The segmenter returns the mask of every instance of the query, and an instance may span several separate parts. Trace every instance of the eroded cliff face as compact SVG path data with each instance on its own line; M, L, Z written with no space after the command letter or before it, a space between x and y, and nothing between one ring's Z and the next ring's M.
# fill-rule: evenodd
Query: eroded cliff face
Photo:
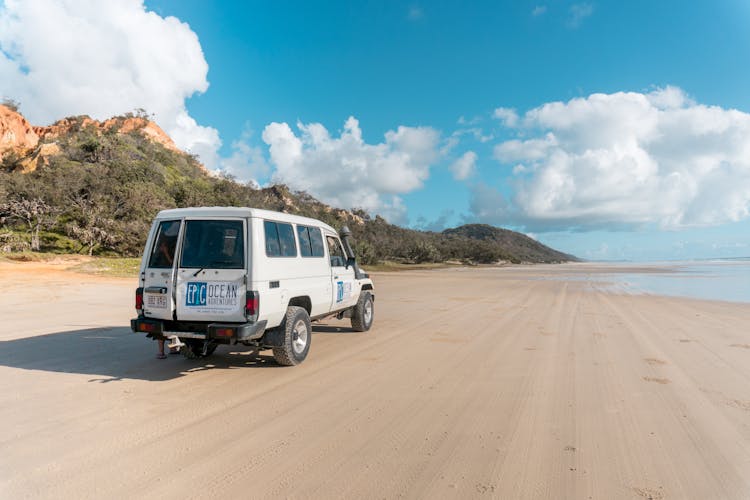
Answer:
M0 105L0 155L4 155L11 152L21 157L36 148L39 142L39 137L29 122L20 114L5 106Z
M76 127L80 129L91 127L102 133L115 128L118 133L125 134L137 131L149 139L173 151L180 151L169 136L155 123L145 118L135 116L131 117L115 117L102 122L92 119L88 116L64 118L48 126L36 126L32 128L43 142L51 142L67 134Z
M145 118L137 116L115 117L101 122L86 116L65 118L47 126L32 126L21 114L6 106L0 104L0 162L7 163L12 160L14 171L31 172L40 166L49 164L50 157L61 153L58 140L75 130L87 128L94 130L100 135L113 129L120 134L138 132L148 139L173 151L181 152L168 135L155 123Z

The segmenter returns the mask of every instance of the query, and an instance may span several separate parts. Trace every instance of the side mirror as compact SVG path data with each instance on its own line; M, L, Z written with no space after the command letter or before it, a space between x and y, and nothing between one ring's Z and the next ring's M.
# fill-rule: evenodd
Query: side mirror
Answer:
M347 270L350 266L354 267L355 265L355 258L353 257L348 257L346 261L345 269L346 268Z

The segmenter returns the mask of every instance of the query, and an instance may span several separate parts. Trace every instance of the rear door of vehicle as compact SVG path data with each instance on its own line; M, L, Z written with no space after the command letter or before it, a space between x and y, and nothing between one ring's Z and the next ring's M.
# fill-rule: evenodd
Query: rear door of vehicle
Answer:
M175 279L174 262L180 240L181 220L165 220L159 221L149 254L144 277L144 316L151 318L172 320L175 308L174 298L174 285Z
M246 267L248 257L247 232L247 224L245 219L237 218L197 218L185 220L184 225L181 250L176 279L176 316L179 321L246 322L245 311L247 278Z

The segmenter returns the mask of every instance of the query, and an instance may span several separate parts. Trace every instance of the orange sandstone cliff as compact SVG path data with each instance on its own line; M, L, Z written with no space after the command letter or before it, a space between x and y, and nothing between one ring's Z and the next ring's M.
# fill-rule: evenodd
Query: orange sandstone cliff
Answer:
M102 122L92 119L88 116L65 118L47 126L32 126L21 114L6 106L0 104L0 164L9 158L13 159L17 170L24 172L31 172L41 165L48 165L50 157L61 153L57 140L71 131L74 127L79 128L91 127L100 134L114 128L119 134L126 134L136 131L148 139L176 152L181 151L167 134L155 123L145 118L137 116L115 117Z

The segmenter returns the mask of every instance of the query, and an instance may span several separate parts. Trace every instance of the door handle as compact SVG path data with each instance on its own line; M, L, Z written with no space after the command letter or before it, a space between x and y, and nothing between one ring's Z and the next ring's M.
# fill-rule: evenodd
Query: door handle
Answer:
M340 277L338 276L334 276L334 279L338 279Z

